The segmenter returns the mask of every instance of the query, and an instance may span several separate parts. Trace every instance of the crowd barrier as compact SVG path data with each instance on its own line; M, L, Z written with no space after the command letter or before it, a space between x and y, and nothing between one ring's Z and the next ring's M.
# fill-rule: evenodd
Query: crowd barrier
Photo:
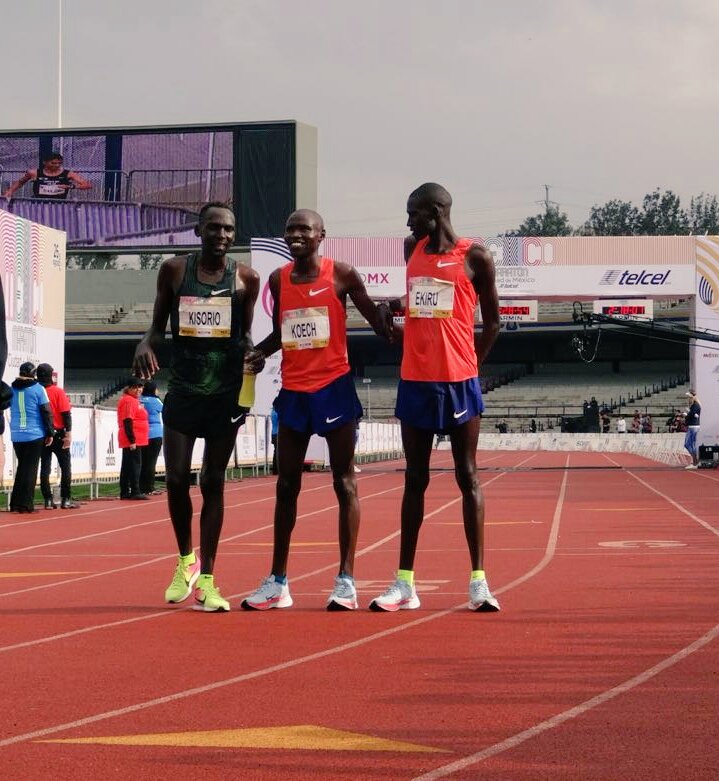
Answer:
M505 450L580 451L610 453L632 453L652 460L671 465L682 465L689 462L689 456L684 447L684 433L634 434L582 434L542 432L534 434L523 433L501 434L489 433L480 435L478 448L482 450Z
M481 433L478 446L480 450L615 452L632 453L664 464L679 465L687 463L689 457L684 449L684 434L577 434L542 432L534 434L519 433L507 434ZM73 485L90 485L90 498L98 497L100 484L118 482L121 462L121 451L118 445L116 408L94 407L73 407L73 435L71 448ZM249 469L255 475L269 473L273 454L269 416L250 415L238 432L233 455L228 466ZM361 463L397 458L403 455L399 423L395 422L374 422L360 421L355 460ZM2 437L2 490L8 493L12 486L15 464L6 412L6 432ZM312 436L305 459L307 467L322 468L330 465L326 442L323 438ZM191 462L192 473L199 473L202 462L204 440L195 441ZM157 464L157 475L161 477L165 472L164 456L161 451ZM52 483L59 483L59 471L53 458ZM438 446L447 450L450 444L445 441Z
M73 485L90 485L90 498L98 497L100 483L118 483L121 463L121 452L117 437L118 426L116 409L99 406L76 407L72 411L73 425L71 451ZM270 472L273 453L269 416L249 415L237 435L234 451L228 467L250 469L254 475ZM356 451L357 461L364 462L398 457L402 454L399 424L361 421ZM11 490L14 477L15 461L9 433L8 412L6 416L6 432L2 437L2 489L6 494ZM325 439L312 436L306 458L306 465L322 469L330 463ZM204 440L195 441L191 461L192 472L198 475L202 462ZM165 474L164 453L158 457L156 474L161 477ZM60 475L54 458L51 483L58 484Z

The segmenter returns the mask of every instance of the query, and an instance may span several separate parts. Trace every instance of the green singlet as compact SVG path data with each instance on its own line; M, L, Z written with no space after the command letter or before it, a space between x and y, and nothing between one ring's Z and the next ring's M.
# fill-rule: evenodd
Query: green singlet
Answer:
M227 258L225 272L221 280L214 284L203 283L197 278L198 254L187 255L184 278L173 303L170 320L173 340L171 371L167 389L181 394L202 396L238 392L241 385L245 346L240 336L240 318L233 297L235 290L236 261Z

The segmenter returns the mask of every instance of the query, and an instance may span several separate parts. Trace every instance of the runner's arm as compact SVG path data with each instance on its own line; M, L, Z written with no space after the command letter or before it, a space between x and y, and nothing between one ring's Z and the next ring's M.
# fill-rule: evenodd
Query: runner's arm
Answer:
M376 305L370 298L360 275L356 268L345 263L335 262L335 270L339 295L347 294L358 310L371 326L377 335L388 341L392 341L392 317L388 305Z
M279 279L280 273L278 268L271 273L268 284L273 301L273 310L272 315L273 329L271 333L256 346L256 350L261 352L266 358L278 351L281 347L281 332L279 320Z
M477 342L477 353L478 363L480 367L486 358L498 336L500 328L498 293L496 287L494 262L491 253L485 248L474 243L467 252L466 263L468 274L479 297L480 308L483 322L481 334Z
M179 281L184 270L185 258L175 257L166 261L161 265L157 279L157 289L153 312L153 317L151 325L136 348L133 363L133 372L143 379L150 379L160 368L157 356L157 352L165 337L165 332L175 292L179 287Z

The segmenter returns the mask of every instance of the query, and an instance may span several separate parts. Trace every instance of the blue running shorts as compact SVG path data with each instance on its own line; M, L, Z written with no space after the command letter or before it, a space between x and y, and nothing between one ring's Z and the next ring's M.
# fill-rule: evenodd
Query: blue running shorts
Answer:
M277 410L279 423L298 432L323 435L352 421L356 421L363 416L363 410L358 398L351 374L347 373L317 391L307 392L281 389L277 398Z
M435 382L400 380L398 390L395 414L398 419L417 428L431 431L435 433L447 434L452 429L467 422L484 411L484 406L480 383L476 376L467 380L458 382Z

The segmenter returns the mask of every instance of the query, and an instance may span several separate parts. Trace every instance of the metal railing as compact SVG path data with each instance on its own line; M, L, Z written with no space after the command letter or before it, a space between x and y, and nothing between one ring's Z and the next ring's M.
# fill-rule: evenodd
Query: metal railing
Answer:
M105 201L110 202L123 201L157 205L171 205L196 210L204 203L211 201L231 202L233 191L232 169L181 169L177 170L139 169L128 171L97 169L68 169L78 174L91 183L91 190L72 189L67 198L74 201ZM0 167L0 194L5 192L11 185L25 175L26 170L5 170ZM32 181L29 181L13 195L19 198L32 198Z

